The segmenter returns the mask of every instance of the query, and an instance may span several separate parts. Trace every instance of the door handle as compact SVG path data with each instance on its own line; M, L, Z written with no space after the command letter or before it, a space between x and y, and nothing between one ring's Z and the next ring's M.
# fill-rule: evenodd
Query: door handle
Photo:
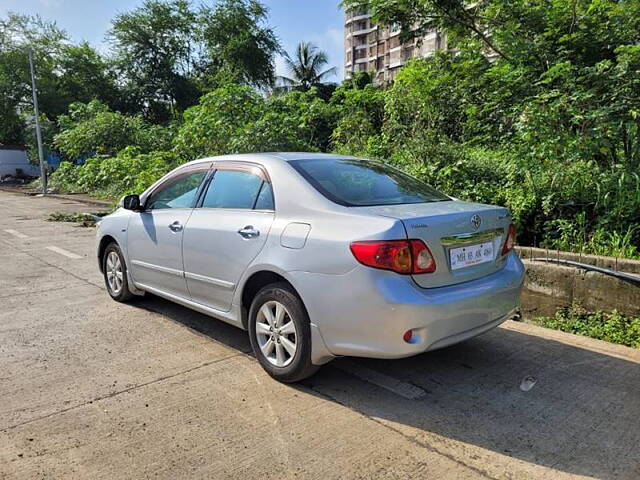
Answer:
M239 233L243 238L248 239L255 238L259 236L260 232L252 226L248 225L238 231L238 235Z
M175 233L179 232L183 230L183 226L182 225L179 221L176 221L174 222L168 226L171 231Z

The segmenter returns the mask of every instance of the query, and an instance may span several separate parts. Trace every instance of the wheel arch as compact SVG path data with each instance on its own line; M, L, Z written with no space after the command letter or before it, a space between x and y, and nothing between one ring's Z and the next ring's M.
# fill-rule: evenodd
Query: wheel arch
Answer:
M248 329L248 314L251 303L259 291L264 287L270 284L277 283L287 283L300 300L307 314L308 312L302 297L292 282L283 275L273 270L261 269L250 274L246 280L242 285L241 291L239 296L241 308L241 317L243 328Z
M112 243L119 245L116 239L110 235L106 235L101 238L98 249L98 260L100 272L104 274L103 267L103 261L104 253L107 247Z

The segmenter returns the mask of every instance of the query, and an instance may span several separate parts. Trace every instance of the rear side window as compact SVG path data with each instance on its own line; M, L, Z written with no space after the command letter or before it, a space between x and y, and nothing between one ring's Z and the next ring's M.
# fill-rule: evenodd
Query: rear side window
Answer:
M223 208L242 209L265 208L256 206L261 200L263 204L270 205L269 209L273 209L273 202L270 188L263 188L263 184L268 185L262 178L249 172L237 170L217 170L208 187L202 203L202 207L207 208Z
M255 205L255 209L262 210L274 210L274 204L272 188L270 183L263 182L262 187L259 194Z
M337 159L315 159L290 161L291 165L315 188L322 194L330 200L343 206L371 206L422 203L451 200L450 198L424 183L400 171L381 163L363 160L335 158Z

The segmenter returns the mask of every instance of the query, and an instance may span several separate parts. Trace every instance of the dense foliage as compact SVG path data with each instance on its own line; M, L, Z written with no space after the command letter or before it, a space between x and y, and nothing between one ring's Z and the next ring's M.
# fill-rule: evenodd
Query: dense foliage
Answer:
M434 27L446 33L449 49L410 63L384 88L372 85L367 75L357 75L332 91L307 75L296 75L293 91L264 93L273 78L273 70L253 68L271 62L279 47L266 22L266 11L254 0L226 0L198 11L182 0L146 0L139 9L117 16L112 29L114 63L97 77L101 59L82 47L72 57L89 65L83 72L102 86L99 92L84 91L79 103L49 99L50 145L68 158L93 157L84 167L66 165L53 175L53 184L62 189L87 191L113 197L140 189L171 167L194 158L225 153L285 150L331 151L384 159L456 197L510 207L523 244L632 257L640 251L640 1L634 0L512 0L485 0L471 4L456 0L343 0L347 6L365 6L386 23L404 25L404 36ZM0 52L0 89L19 92L23 102L29 88L7 73L11 55ZM77 62L67 62L70 76L55 68L51 81L43 79L43 92L79 81ZM22 27L44 45L57 45L59 33L48 25ZM298 52L290 58L295 66L313 66L313 52ZM55 48L41 49L40 68L59 62ZM10 137L16 130L9 114L0 133ZM118 95L109 94L113 74L117 77ZM325 63L318 61L312 71L322 74Z
M545 327L607 341L640 349L640 318L626 316L617 311L607 312L590 312L578 306L574 305L560 310L552 317L543 317L535 319L535 323Z
M170 137L168 128L158 125L152 125L145 122L138 116L128 116L112 111L105 105L95 100L87 104L77 103L70 105L68 114L59 116L58 121L60 132L53 138L53 146L69 159L77 159L95 155L112 156L129 146L136 146L140 151L145 152L164 150L170 148Z
M106 158L95 157L87 160L81 167L77 167L67 161L61 164L52 177L52 182L59 190L69 192L89 192L99 197L115 199L120 197L125 192L142 192L159 178L180 164L179 160L169 152L155 152L143 154L135 147L127 147L114 157Z
M446 32L455 55L442 53L404 68L386 95L385 122L379 134L368 139L366 153L386 157L455 195L509 205L517 220L521 243L614 254L635 255L640 241L640 99L640 1L580 0L569 2L562 0L486 0L472 3L455 0L343 0L347 7L369 8L381 22L402 25L405 37L434 27Z

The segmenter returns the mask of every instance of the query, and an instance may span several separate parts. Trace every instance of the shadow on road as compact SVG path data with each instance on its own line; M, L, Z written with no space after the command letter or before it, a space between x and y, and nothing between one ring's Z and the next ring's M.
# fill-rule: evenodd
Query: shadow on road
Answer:
M249 340L246 332L224 322L212 318L159 297L147 293L145 296L131 305L152 312L160 314L167 318L196 332L201 335L206 336L220 343L245 353L251 353L251 348Z
M640 364L536 336L499 328L480 337L452 347L406 359L389 361L361 359L352 360L375 371L423 388L427 395L417 400L407 400L391 392L361 380L329 364L313 377L293 388L333 401L390 426L415 442L436 450L443 449L447 438L509 457L570 473L608 479L640 477ZM246 332L156 297L149 296L137 303L138 307L159 313L203 335L243 352L250 352L250 346ZM519 384L529 374L537 378L537 384L528 392L520 391ZM458 449L463 463L476 463L481 460L462 446ZM337 366L344 360L337 359L333 365ZM443 453L453 452L448 448Z

